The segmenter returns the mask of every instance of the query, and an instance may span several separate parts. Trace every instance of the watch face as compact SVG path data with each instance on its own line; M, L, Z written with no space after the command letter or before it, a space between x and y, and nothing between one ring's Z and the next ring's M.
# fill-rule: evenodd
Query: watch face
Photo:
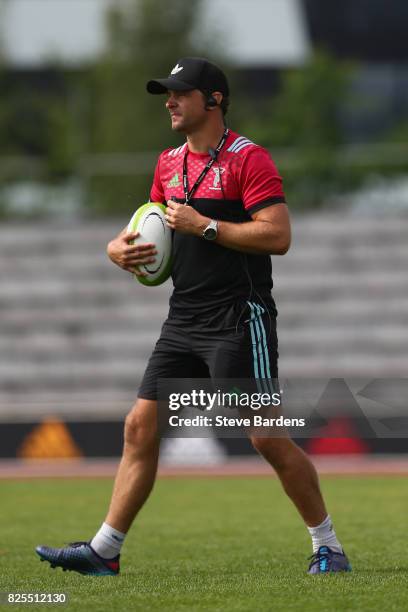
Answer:
M217 232L215 228L211 227L207 227L204 232L204 238L208 240L215 240L215 239L217 236Z

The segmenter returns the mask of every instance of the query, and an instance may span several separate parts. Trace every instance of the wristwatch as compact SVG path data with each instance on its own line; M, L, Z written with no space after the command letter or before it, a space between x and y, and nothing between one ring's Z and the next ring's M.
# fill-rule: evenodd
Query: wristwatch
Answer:
M203 235L202 233L203 238L209 241L213 241L217 238L218 230L218 222L215 220L211 220L207 227L203 230Z

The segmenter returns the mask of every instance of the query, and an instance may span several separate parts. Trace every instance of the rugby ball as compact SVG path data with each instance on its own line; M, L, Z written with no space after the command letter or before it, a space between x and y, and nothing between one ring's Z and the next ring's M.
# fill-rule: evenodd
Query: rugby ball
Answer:
M156 286L162 284L169 278L171 271L171 260L172 240L171 231L166 222L165 217L166 206L161 203L153 203L149 202L139 207L132 217L127 228L128 232L138 232L139 236L133 241L133 244L153 243L156 247L157 253L155 261L151 263L141 265L140 269L148 275L146 276L133 276L141 283L148 286Z

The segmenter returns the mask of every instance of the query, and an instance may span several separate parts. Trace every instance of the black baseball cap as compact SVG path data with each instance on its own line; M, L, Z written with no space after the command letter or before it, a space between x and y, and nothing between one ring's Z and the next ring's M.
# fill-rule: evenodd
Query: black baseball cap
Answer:
M196 57L187 57L178 60L167 78L156 79L148 81L146 88L149 93L154 94L161 94L165 93L169 90L180 91L185 91L195 89L208 93L219 91L225 96L229 96L229 88L227 78L221 69L217 66L204 58Z

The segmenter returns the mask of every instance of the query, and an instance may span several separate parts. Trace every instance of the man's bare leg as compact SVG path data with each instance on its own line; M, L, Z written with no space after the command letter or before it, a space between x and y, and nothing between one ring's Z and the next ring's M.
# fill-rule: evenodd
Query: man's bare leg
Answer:
M289 437L275 437L267 438L251 436L251 441L256 449L271 465L275 470L287 494L293 502L304 520L312 540L313 552L324 551L323 555L339 553L330 571L341 571L350 569L347 558L343 554L342 546L338 540L330 517L327 512L325 504L321 493L316 469L305 453ZM320 573L319 558L311 563L309 573Z
M147 499L153 487L156 476L159 452L159 442L157 430L157 402L139 398L126 419L124 433L124 445L122 457L116 476L109 510L105 522L118 531L124 533L128 531L135 517Z
M289 438L284 437L280 438L276 437L269 438L257 437L251 437L253 446L270 464L275 470L287 494L293 502L307 525L312 527L320 524L327 516L327 512L320 488L316 469L305 453Z
M82 574L99 575L117 575L119 571L119 556L126 534L136 515L150 494L156 477L159 449L159 441L157 427L157 401L139 399L128 415L125 424L123 453L116 477L109 510L105 521L90 542L76 542L62 548L55 548L41 545L36 547L36 551L42 560L49 561L52 567L61 567L65 570L77 571Z

